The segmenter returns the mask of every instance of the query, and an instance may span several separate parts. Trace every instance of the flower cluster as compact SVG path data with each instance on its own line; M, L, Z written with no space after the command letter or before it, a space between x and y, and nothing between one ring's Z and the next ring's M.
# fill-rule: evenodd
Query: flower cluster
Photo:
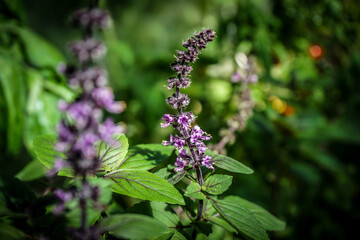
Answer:
M50 174L53 174L65 168L71 169L72 173L77 177L82 178L82 183L80 187L74 187L66 191L59 189L55 191L55 195L59 201L54 211L55 214L60 214L68 201L78 201L81 211L82 225L80 229L73 229L70 234L73 239L98 239L99 235L98 229L94 226L89 228L85 225L87 216L86 211L87 201L92 201L96 206L100 195L100 191L99 187L90 185L86 178L88 175L95 174L101 163L96 153L95 142L102 141L110 142L113 134L124 132L124 127L120 125L116 125L110 117L103 121L103 109L112 113L121 113L125 108L125 103L121 102L115 101L113 92L107 85L108 83L106 71L100 67L95 65L95 61L100 59L106 52L105 46L99 41L92 38L92 31L96 28L102 28L106 27L109 18L104 11L94 8L92 9L83 9L75 13L73 17L73 23L77 26L83 27L86 32L84 39L75 42L69 45L69 49L77 59L81 66L63 65L59 66L59 70L66 78L71 88L80 94L73 102L60 101L58 107L66 116L60 123L58 127L58 141L56 145L57 150L63 152L66 156L66 160L61 159L57 159Z
M171 64L171 68L176 72L177 76L168 79L168 89L175 89L175 93L166 100L169 105L175 109L177 109L177 114L165 114L162 120L166 122L161 124L161 127L167 127L170 125L179 131L180 135L170 135L169 141L163 141L162 145L172 145L176 147L179 153L175 164L176 168L175 171L182 171L187 165L197 166L202 165L213 170L213 164L210 156L204 155L207 148L204 141L210 140L211 137L202 130L199 126L194 124L195 120L195 116L190 112L183 112L183 108L187 106L190 102L189 96L180 93L179 89L189 87L191 82L189 75L193 68L188 64L195 62L200 52L200 50L205 49L208 42L212 41L215 36L215 31L208 29L204 29L200 32L196 34L185 42L183 42L183 46L188 50L184 51L177 51L176 60Z

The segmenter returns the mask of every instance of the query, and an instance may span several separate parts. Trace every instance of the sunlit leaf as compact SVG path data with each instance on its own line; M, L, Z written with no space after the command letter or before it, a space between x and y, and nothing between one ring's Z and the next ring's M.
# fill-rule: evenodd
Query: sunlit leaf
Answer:
M35 153L36 153L38 160L48 168L52 168L56 158L66 159L66 156L61 152L55 149L55 147L54 147L57 142L57 137L54 135L43 135L39 136L34 139L33 148Z
M146 170L150 170L170 157L174 149L174 148L166 146L159 144L142 144L134 146L130 149L127 155L128 159L121 165L120 169L129 169Z
M100 159L101 163L100 169L107 171L112 171L119 167L125 160L125 157L128 151L129 143L128 145L128 140L124 134L116 134L112 136L113 140L109 143L107 143L103 141L96 143L97 153L98 158Z
M233 177L229 175L217 174L216 174L208 177L205 182L203 187L205 191L211 194L218 195L223 193L224 192L231 186Z
M57 139L55 135L40 135L42 136L37 136L34 140L33 147L34 151L37 156L38 160L47 168L49 169L53 168L56 159L62 159L64 160L68 158L61 152L55 149L55 145L57 141ZM69 168L63 168L57 175L71 177L73 176L73 170Z
M171 203L176 204L184 204L184 201L180 193L176 190L174 186L169 183L164 179L154 174L147 171L141 170L121 169L107 174L103 177L111 179L115 183L113 186L113 191L117 193L145 200L158 201Z

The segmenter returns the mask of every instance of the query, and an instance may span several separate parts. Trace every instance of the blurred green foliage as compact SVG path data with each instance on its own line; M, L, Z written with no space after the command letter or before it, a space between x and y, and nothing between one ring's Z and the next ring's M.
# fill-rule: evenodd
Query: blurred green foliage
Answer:
M356 79L360 74L360 12L357 1L322 0L318 1L270 0L185 0L179 1L107 0L100 3L111 12L113 24L103 37L109 49L104 64L108 70L111 84L118 100L125 100L128 107L124 113L114 118L126 123L130 145L142 143L158 143L169 134L169 130L160 128L160 120L163 114L172 111L164 102L169 93L164 86L167 78L172 75L169 65L174 60L175 49L182 49L181 41L186 39L192 32L205 26L216 30L217 38L201 56L194 69L192 87L185 90L191 97L190 109L198 115L197 122L205 130L213 136L214 143L220 140L219 129L226 126L226 121L236 110L236 100L232 96L235 86L229 81L236 68L234 56L239 52L251 54L257 61L260 82L251 88L255 104L255 112L244 132L237 135L236 143L227 147L228 155L241 160L255 169L255 175L243 177L234 176L231 192L256 202L287 222L287 230L273 234L272 239L349 239L360 219L359 198L360 118L360 82ZM32 141L39 134L53 133L60 117L55 104L61 98L72 98L61 76L57 74L56 67L59 62L71 59L64 45L80 35L67 25L68 14L80 7L87 5L87 1L0 0L0 130L1 172L16 174L33 158Z

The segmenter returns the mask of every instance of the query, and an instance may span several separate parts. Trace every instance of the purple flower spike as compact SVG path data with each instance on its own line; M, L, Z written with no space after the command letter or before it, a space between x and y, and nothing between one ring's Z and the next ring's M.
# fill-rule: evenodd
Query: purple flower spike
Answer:
M183 112L183 108L189 105L190 101L189 97L185 94L180 94L180 88L185 88L190 86L191 81L189 77L188 77L192 69L189 63L195 62L201 50L205 48L208 42L212 41L215 36L215 31L208 29L203 29L200 33L195 32L195 36L182 43L187 50L185 51L178 49L176 59L171 65L171 67L175 72L177 77L172 77L167 80L168 83L167 88L170 90L175 88L175 93L170 97L166 99L167 103L173 108L177 110L177 115L165 114L162 120L166 122L161 124L162 128L171 125L180 132L181 136L174 136L170 134L170 138L169 141L163 141L162 145L173 145L178 149L179 153L175 164L176 168L175 171L182 171L186 166L191 165L197 169L200 164L208 168L214 169L211 162L211 157L204 155L207 148L203 141L211 140L211 137L201 130L199 126L192 126L195 120L195 116L190 112ZM188 152L188 150L184 149L185 145L189 147L191 155Z

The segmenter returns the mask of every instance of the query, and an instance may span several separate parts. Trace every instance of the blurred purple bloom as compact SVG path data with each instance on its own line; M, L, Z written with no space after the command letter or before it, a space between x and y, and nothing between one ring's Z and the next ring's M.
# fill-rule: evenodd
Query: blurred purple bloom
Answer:
M110 19L106 11L103 10L98 8L95 8L91 9L81 9L75 12L72 17L72 22L74 26L89 27L104 28L102 29L107 28L109 27Z
M80 62L85 62L98 60L104 56L106 52L106 48L101 42L97 40L92 38L90 38L83 40L79 40L70 44L69 47L70 51L77 57Z
M107 118L103 123L99 125L98 130L99 133L101 138L102 139L109 143L111 140L111 136L116 133L122 133L124 132L124 128L121 126L115 124L111 118Z

